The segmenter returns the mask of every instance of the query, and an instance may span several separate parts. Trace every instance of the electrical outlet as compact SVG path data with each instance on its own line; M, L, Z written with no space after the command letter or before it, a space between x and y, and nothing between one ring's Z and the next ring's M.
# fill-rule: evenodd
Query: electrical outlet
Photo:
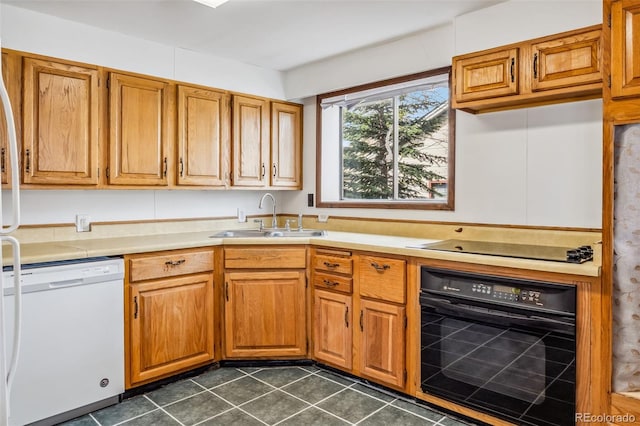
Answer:
M313 207L314 205L314 194L312 193L308 193L307 196L307 206L309 207Z
M329 216L326 214L319 214L318 217L318 222L325 223L328 221Z
M237 210L237 219L239 223L242 223L247 221L246 215L244 210L243 210L239 208Z
M90 232L91 230L91 219L89 215L87 214L76 214L75 222L76 226L76 231L79 232Z

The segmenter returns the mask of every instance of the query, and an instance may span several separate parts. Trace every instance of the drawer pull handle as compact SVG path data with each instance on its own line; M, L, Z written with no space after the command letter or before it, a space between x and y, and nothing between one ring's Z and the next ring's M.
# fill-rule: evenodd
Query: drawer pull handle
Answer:
M331 263L326 261L322 263L328 268L336 268L340 266L340 264L338 263Z
M229 300L229 286L228 282L225 282L225 296L227 303Z
M345 325L347 329L349 326L348 316L349 312L349 308L350 307L346 306L345 315L344 320L345 318Z
M360 317L360 321L359 319L360 325L360 329L362 332L364 328L363 321L363 312L361 309Z
M372 262L371 265L375 270L379 272L383 272L388 269L390 269L390 265L386 264L381 265L375 262Z
M327 279L323 279L323 283L328 286L334 287L338 285L339 285L339 283L334 281L331 281Z
M511 81L512 83L515 82L515 74L514 70L515 66L515 58L511 58L511 62L510 71Z
M178 266L186 262L186 259L178 259L180 260L171 261L173 260L167 261L166 260L165 265L174 267L177 266Z
M134 296L134 319L137 319L138 315L138 303L137 296Z

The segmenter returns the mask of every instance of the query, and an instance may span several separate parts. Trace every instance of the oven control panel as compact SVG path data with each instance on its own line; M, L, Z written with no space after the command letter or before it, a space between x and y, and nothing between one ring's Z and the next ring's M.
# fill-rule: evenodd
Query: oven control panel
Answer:
M467 285L459 285L462 283L443 283L442 290L447 293L452 293L467 296L478 299L489 300L544 307L544 292L539 289L534 290L495 284L490 284L479 282L464 283Z
M433 268L421 266L420 285L421 297L434 297L442 299L455 298L454 303L464 303L461 299L466 299L470 302L475 301L482 301L494 305L505 305L524 310L557 313L565 315L575 315L576 305L575 286L564 284L471 273L467 272Z

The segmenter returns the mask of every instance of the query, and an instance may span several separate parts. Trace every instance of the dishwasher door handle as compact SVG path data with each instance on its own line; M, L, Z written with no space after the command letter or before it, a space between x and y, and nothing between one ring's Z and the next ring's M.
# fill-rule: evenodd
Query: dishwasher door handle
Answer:
M72 279L68 280L65 280L57 281L49 283L49 287L52 288L57 288L75 286L80 285L85 283L86 282L82 279Z

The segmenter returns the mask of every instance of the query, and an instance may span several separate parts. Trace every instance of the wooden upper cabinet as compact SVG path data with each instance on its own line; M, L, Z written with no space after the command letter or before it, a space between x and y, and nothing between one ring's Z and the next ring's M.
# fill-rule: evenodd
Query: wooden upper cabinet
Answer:
M21 117L22 105L21 90L22 86L21 63L21 59L18 55L2 52L2 77L8 92L12 108L19 153L21 142ZM8 137L6 120L3 106L0 103L0 175L2 184L11 184L11 167L9 158Z
M170 133L169 102L169 84L162 81L114 73L110 73L109 102L110 133L109 144L109 167L108 180L109 184L124 185L168 185Z
M98 183L99 112L98 89L98 69L56 61L25 58L23 62L23 109L24 129L23 152L23 183L52 184L75 184L94 185Z
M515 94L518 94L518 48L500 50L496 52L479 54L474 56L466 56L458 60L454 59L454 69L456 82L455 89L455 100L461 102Z
M628 0L614 1L611 7L611 94L613 98L633 96L640 96L640 2Z
M233 174L232 185L242 187L266 187L270 181L267 175L269 167L269 148L270 126L269 100L245 96L233 95L232 125L233 133Z
M229 106L230 98L227 93L208 89L179 85L177 89L178 97L178 172L177 181L178 185L195 185L202 186L223 187L229 185L230 125Z
M478 52L460 55L453 58L453 99L452 104L454 108L474 113L525 107L601 97L602 93L602 25L593 26Z
M271 186L276 187L284 187L302 189L301 172L302 152L302 106L277 102L272 102L271 107L271 157L272 161L271 170Z
M531 44L532 58L532 90L537 91L591 83L597 83L602 81L601 62L601 29L583 32L538 43Z

